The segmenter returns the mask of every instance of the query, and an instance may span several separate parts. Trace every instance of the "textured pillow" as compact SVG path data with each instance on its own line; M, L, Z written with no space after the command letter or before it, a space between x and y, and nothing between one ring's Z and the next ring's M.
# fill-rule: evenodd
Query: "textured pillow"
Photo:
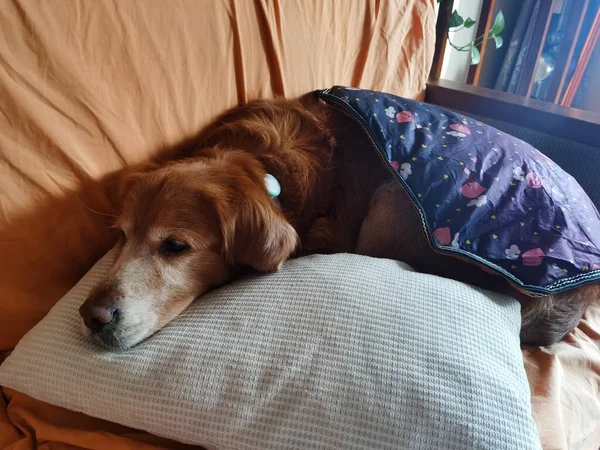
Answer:
M427 449L539 449L539 439L530 413L529 391L519 348L519 304L514 300L456 282L413 272L398 262L346 254L307 257L287 262L280 273L251 277L208 294L161 331L129 351L111 354L82 338L77 309L92 286L103 276L114 258L114 250L104 257L21 342L0 368L0 384L25 393L40 400L173 439L217 449L398 448Z

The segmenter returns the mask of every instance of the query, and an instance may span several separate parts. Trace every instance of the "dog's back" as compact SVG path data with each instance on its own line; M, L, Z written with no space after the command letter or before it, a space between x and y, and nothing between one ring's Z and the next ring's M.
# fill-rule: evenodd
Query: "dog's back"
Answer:
M254 155L265 167L268 173L274 173L282 186L281 205L287 218L300 236L301 245L298 254L319 253L354 252L361 224L366 214L375 189L384 181L392 178L374 152L369 150L371 144L362 130L341 113L311 96L307 96L297 101L280 99L254 101L225 112L205 133L196 155L206 155L221 149L242 149Z

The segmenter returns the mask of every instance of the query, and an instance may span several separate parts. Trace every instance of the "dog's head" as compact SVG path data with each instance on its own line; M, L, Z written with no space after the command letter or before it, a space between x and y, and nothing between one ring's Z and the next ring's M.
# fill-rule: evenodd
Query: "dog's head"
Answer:
M123 181L120 191L123 200L122 209L116 224L121 233L120 252L109 274L93 291L80 308L85 332L106 348L126 349L145 339L177 316L198 296L226 282L242 266L263 272L276 271L295 249L298 241L297 234L271 199L264 185L265 170L250 154L236 151L220 151L207 158L193 158L129 174Z

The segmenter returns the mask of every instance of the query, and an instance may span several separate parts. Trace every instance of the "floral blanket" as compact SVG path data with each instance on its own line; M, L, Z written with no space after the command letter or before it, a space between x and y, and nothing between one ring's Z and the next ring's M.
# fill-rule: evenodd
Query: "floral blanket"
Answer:
M503 276L529 295L538 296L559 292L600 279L600 217L595 206L576 180L543 154L525 142L463 115L431 105L379 92L338 86L315 92L323 100L341 109L367 133L383 161L395 174L421 213L423 226L432 246L441 252L462 256Z

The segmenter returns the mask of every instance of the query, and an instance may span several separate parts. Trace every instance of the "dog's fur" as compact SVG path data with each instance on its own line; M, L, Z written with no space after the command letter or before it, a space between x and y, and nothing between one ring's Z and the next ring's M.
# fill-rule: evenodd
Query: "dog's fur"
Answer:
M521 339L524 344L544 345L561 339L577 325L585 309L600 293L599 285L589 285L558 295L533 299L516 291L503 280L460 260L437 253L428 244L416 209L373 150L367 137L354 122L311 96L296 101L280 100L253 102L227 112L207 129L197 151L189 157L162 165L150 164L129 174L121 184L122 210L116 225L123 233L122 246L118 259L107 277L93 292L80 309L88 328L93 318L109 313L113 319L99 330L85 330L108 348L127 348L144 339L173 319L199 295L232 279L249 269L261 272L277 271L288 258L304 254L350 252L405 261L417 270L463 281L482 287L508 293L518 298L523 305ZM278 204L269 197L264 184L265 173L271 173L280 181L282 191ZM174 253L164 247L169 240L187 244L186 250Z

